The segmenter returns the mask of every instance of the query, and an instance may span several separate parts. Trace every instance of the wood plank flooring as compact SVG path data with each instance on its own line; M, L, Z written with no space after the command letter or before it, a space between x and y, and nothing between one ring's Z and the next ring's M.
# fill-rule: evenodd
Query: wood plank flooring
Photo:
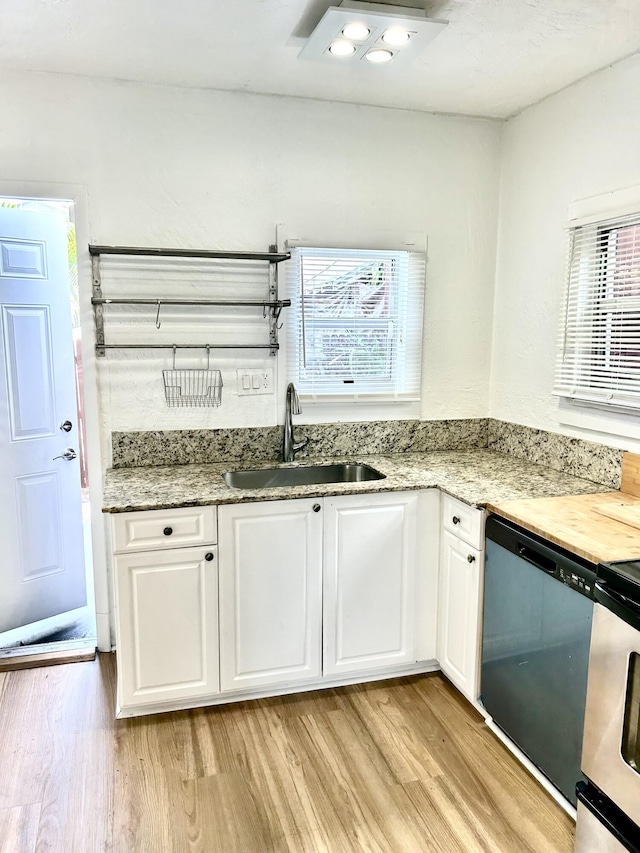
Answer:
M93 662L0 674L0 853L273 853L424 853L572 853L573 823L515 761L477 715L439 674L121 721L114 721L115 656L102 654Z

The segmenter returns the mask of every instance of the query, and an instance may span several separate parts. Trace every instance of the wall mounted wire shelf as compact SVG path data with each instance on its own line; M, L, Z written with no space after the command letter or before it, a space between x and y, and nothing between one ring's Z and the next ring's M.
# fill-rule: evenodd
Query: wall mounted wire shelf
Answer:
M176 369L176 353L177 347L173 346L173 368L162 370L165 399L168 407L220 407L222 400L222 392L223 384L221 370L210 369L210 347L205 346L207 353L207 369L196 368Z

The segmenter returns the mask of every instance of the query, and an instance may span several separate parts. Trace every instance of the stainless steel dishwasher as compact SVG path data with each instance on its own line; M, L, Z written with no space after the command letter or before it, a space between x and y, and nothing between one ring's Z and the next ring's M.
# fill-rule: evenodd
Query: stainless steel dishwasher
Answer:
M528 532L494 517L487 519L481 687L481 700L492 719L502 730L575 807L575 785L582 777L580 765L596 567Z

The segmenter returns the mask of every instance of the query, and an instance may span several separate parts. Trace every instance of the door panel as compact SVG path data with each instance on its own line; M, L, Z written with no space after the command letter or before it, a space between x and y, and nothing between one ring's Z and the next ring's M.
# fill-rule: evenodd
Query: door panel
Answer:
M78 451L76 395L69 293L66 221L57 215L0 207L0 471L0 540L3 545L3 559L0 568L0 633L86 605L79 460L54 459L70 446ZM62 432L58 426L67 419L74 425L71 433Z
M17 496L18 520L17 539L25 544L21 554L22 571L21 576L23 581L35 579L63 571L63 557L60 533L62 525L57 472L17 477L15 481ZM44 525L38 522L44 518L48 522Z
M33 279L38 278L47 279L45 243L36 241L0 239L0 275L7 277L19 278L21 277Z
M55 434L54 420L55 402L54 395L49 310L47 306L21 307L3 306L3 318L5 353L7 369L9 418L11 427L11 439L15 441L43 436L51 436Z
M324 675L335 674L415 662L414 614L415 610L416 537L417 493L391 493L383 495L358 495L325 499L324 642Z
M314 505L321 507L322 500L290 500L219 507L221 658L221 687L223 691L295 681L321 676L321 580L322 558L322 512L313 510Z
M118 671L119 701L124 707L214 694L219 691L218 662L218 583L214 546L120 555L115 559L117 580Z
M482 570L483 554L444 530L442 538L442 548L439 601L438 644L438 660L443 671L458 688L472 701L477 700L479 689L480 647L480 618L482 598Z

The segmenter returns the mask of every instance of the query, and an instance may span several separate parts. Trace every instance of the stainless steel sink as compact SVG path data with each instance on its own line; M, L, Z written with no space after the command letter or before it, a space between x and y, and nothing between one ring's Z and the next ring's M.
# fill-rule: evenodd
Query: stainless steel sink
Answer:
M274 487L359 482L384 479L385 475L367 465L362 464L340 463L341 464L303 466L292 468L275 468L233 471L225 473L223 477L227 485L233 488L253 489Z

